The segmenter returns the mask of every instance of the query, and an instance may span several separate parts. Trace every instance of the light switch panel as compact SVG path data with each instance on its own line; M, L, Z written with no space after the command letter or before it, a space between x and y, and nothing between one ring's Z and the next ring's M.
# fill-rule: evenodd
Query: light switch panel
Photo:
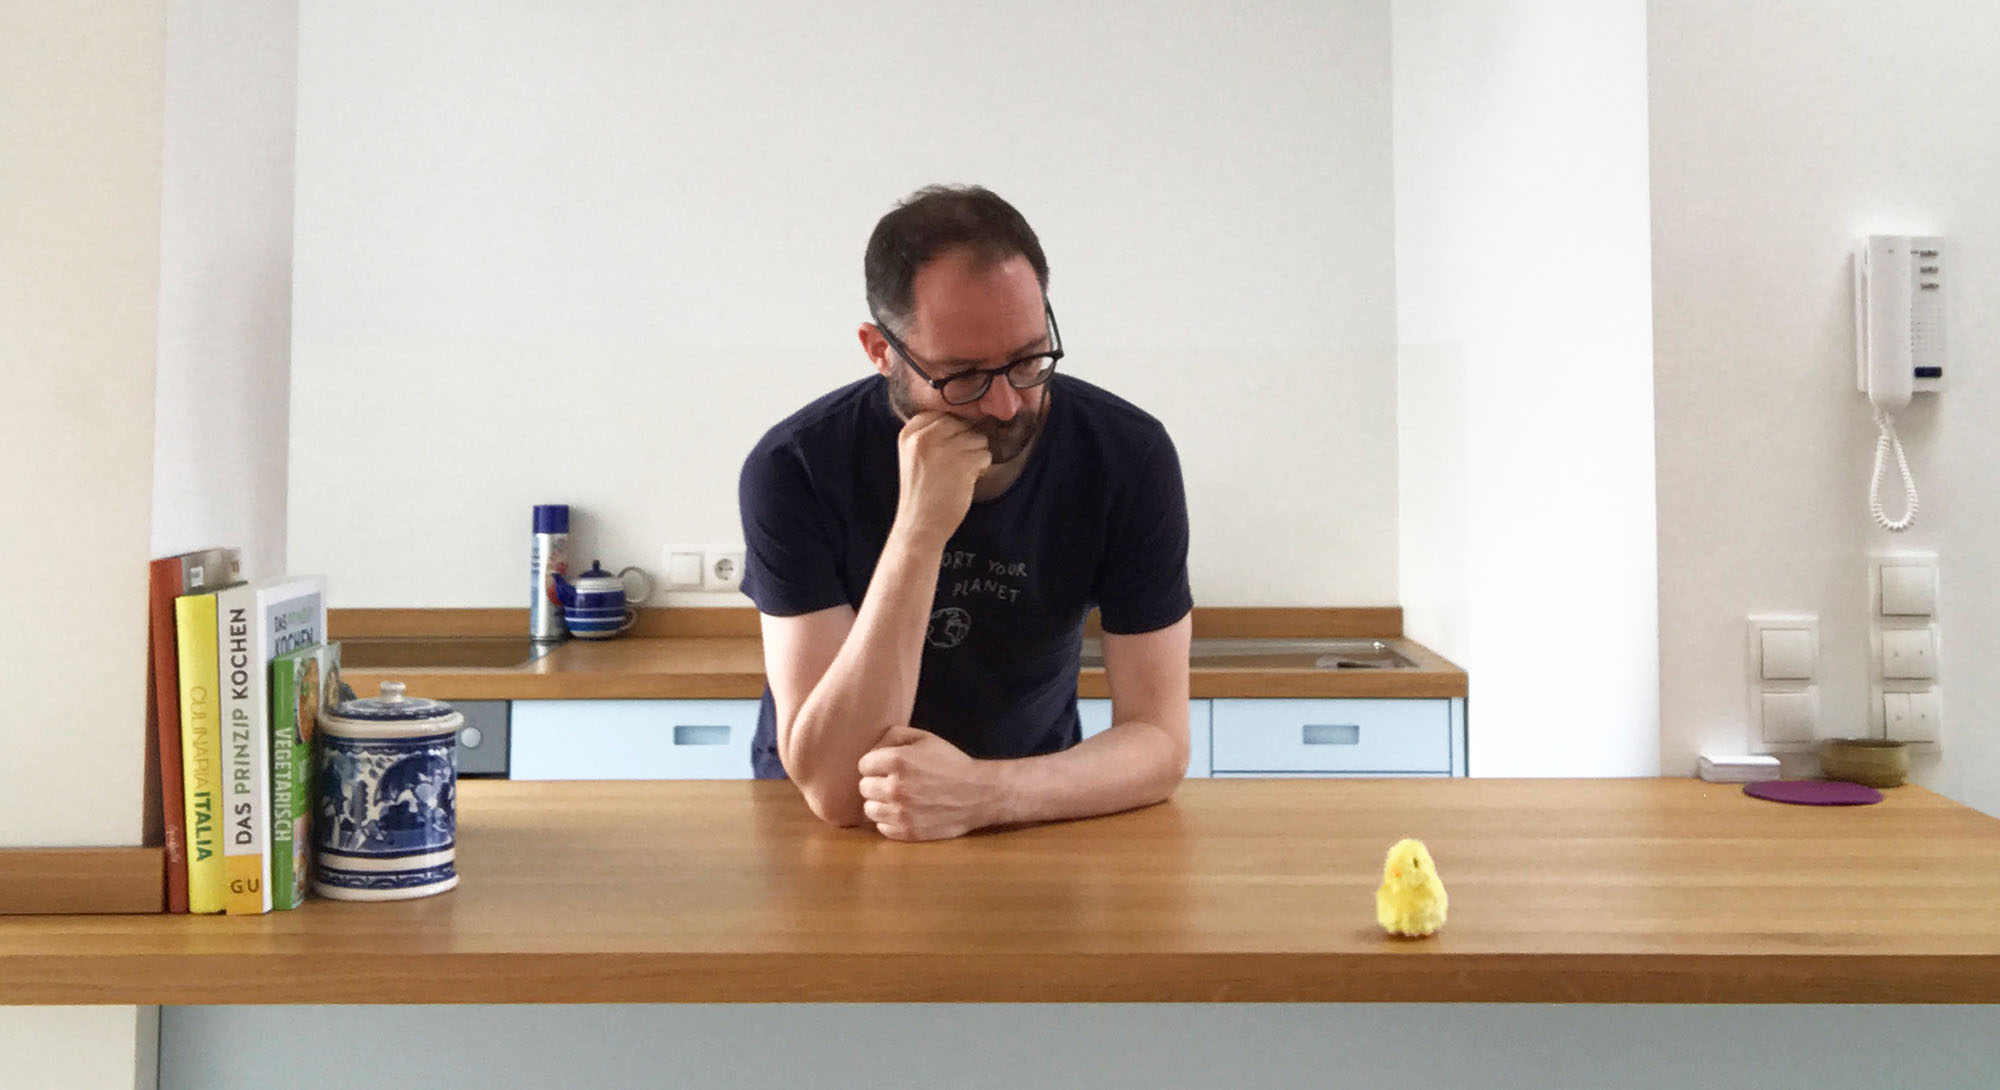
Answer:
M704 553L700 547L680 546L667 546L663 553L664 589L700 589L703 583Z
M1746 683L1749 719L1746 742L1751 753L1794 752L1810 746L1816 739L1819 699L1815 684L1819 646L1819 617L1812 613L1750 614L1747 619Z

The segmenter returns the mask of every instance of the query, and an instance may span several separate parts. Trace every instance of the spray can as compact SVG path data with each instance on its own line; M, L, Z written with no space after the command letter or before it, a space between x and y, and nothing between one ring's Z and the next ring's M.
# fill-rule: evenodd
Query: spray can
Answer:
M567 633L555 577L567 574L567 550L570 510L567 504L534 505L531 556L531 587L529 611L530 639L536 641L549 642L563 639Z

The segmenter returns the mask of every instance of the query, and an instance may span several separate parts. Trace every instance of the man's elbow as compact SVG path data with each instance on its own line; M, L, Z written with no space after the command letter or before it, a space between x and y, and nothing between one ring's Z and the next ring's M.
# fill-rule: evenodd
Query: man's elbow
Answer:
M1166 751L1150 796L1149 802L1164 802L1185 781L1191 758L1191 740L1185 726L1178 733L1169 727L1161 727L1160 731L1164 737Z
M830 825L843 828L859 826L867 821L860 796L853 782L829 783L787 770L815 816Z
M797 732L785 731L779 736L779 757L787 775L799 790L815 815L828 824L842 828L858 826L867 822L858 788L858 773L843 776L824 766L824 760L816 764L799 751Z
M863 825L867 819L862 807L862 800L857 796L843 798L837 792L821 791L801 788L809 807L818 818L830 825L841 828L848 828Z

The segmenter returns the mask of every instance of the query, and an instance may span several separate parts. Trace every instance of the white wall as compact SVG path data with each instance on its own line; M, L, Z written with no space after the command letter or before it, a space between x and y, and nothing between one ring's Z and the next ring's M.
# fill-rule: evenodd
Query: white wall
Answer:
M159 268L164 5L107 0L101 3L0 6L0 148L0 291L0 352L8 392L0 401L0 508L9 514L0 542L0 597L18 607L0 641L0 847L137 844L142 825L146 568L153 429L153 383ZM90 1090L152 1083L156 1013L129 1007L0 1009L0 1055L7 1058L5 1081L50 1090ZM59 585L62 608L35 608Z
M152 556L165 556L215 545L241 546L246 579L278 575L285 569L284 533L291 314L293 169L298 12L296 0L172 0L170 7L160 281L157 425L153 474Z
M0 635L0 846L137 844L141 825L146 594L160 211L163 6L106 3L78 6L11 5L0 14L0 147L35 149L0 159L0 336L8 390L0 400L0 509L8 512L0 543L0 598L22 610ZM62 607L47 608L58 585Z
M0 1056L7 1058L4 1084L12 1090L152 1090L159 1085L160 1019L157 1008L121 1006L0 1007Z
M1662 610L1663 760L1667 772L1686 772L1705 745L1741 751L1749 735L1744 617L1755 611L1807 611L1821 615L1822 736L1856 736L1866 725L1867 551L1882 546L1934 548L1940 553L1944 746L1939 760L1919 763L1919 781L1969 805L2000 814L2000 740L1991 724L2000 699L2000 631L1992 622L2000 608L2000 503L1989 436L2000 411L2000 384L1993 375L2000 321L1989 301L2000 295L2000 67L2000 7L1926 0L1891 6L1840 0L1804 7L1656 0L1649 15ZM1898 423L1924 503L1916 527L1898 536L1873 528L1865 507L1875 434L1867 401L1854 389L1848 249L1852 237L1869 233L1945 233L1953 248L1949 301L1950 392L1917 401Z
M136 845L146 826L145 714L146 558L222 541L241 543L252 575L281 567L291 188L290 159L297 9L292 3L198 0L120 3L13 5L0 9L0 145L34 152L0 158L0 205L18 213L0 221L0 343L5 343L9 396L0 402L0 507L18 513L0 544L0 589L11 602L47 601L55 578L64 604L0 635L0 845ZM152 1087L157 1067L157 1011L130 1007L10 1008L0 1012L0 1047L16 1083L49 1088Z
M1399 340L1400 594L1409 633L1470 671L1470 770L1475 776L1650 775L1657 771L1658 668L1647 220L1645 17L1641 0L1399 1L1393 4L1396 290Z
M530 505L558 501L578 506L577 553L654 566L663 544L739 542L734 486L742 457L763 429L816 394L867 373L853 333L863 319L860 255L873 222L906 192L931 181L982 181L1019 205L1043 237L1072 370L1152 409L1177 436L1189 480L1196 598L1205 604L1385 604L1395 602L1395 445L1387 7L1376 0L1235 10L1139 3L642 5L591 8L462 0L413 8L399 3L307 4L301 21L290 567L326 572L338 606L515 606L522 602Z

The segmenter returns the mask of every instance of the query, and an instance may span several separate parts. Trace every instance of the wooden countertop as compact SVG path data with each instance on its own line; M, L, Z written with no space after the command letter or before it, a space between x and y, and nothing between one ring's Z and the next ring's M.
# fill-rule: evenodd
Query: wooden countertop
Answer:
M372 694L384 680L402 680L413 694L444 700L503 699L756 699L763 690L763 661L755 611L730 609L648 610L633 634L606 641L569 640L535 661L520 666L493 668L344 669L344 677L357 693ZM1190 670L1190 696L1199 699L1225 697L1466 697L1467 677L1461 668L1401 634L1400 609L1197 609L1197 636L1379 637L1421 666L1418 670L1226 669L1205 667ZM334 610L332 633L339 639L448 635L471 639L521 636L525 631L525 610ZM1110 696L1102 668L1081 670L1078 694L1091 699Z
M788 784L770 782L462 783L458 890L423 900L370 904L313 901L299 911L259 917L119 916L0 918L0 1004L945 1001L2000 1002L2000 822L1911 785L1866 808L1793 807L1749 799L1737 787L1690 780L1193 780L1166 804L1124 814L911 845L818 824ZM1393 940L1373 923L1372 896L1387 845L1405 834L1425 838L1451 893L1450 922L1431 940Z

